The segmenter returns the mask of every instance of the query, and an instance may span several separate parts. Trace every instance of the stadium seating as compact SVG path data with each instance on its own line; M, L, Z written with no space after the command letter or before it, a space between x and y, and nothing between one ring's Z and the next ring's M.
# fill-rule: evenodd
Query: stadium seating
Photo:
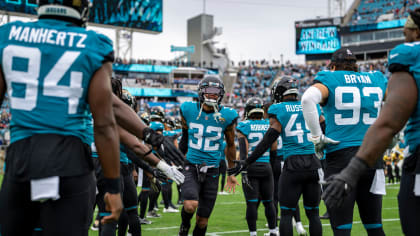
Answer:
M350 25L360 25L376 23L381 18L385 20L401 19L407 17L408 13L408 10L413 10L418 7L420 7L419 1L415 0L362 0L359 6L355 11L349 24ZM385 15L394 17L388 18L390 17L381 17Z

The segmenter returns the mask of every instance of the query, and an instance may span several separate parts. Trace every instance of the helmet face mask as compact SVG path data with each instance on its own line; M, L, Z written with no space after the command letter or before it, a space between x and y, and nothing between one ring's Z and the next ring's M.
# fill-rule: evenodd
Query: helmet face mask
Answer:
M203 78L200 82L198 88L198 92L199 102L203 104L205 104L209 106L213 106L220 105L221 102L223 98L225 92L224 89L224 85L223 83L218 76L212 75L208 75ZM217 98L214 98L214 96L209 96L207 95L212 94L217 95Z
M264 114L264 103L262 99L255 97L251 97L253 98L248 99L245 106L245 119L249 119L252 114L256 114L260 113L262 118Z

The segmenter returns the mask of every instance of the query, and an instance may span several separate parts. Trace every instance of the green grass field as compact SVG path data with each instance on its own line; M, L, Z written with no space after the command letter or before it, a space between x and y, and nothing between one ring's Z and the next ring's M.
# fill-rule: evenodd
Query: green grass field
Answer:
M218 195L216 205L210 218L207 235L211 236L222 235L227 235L232 236L237 235L241 235L245 236L249 234L245 218L246 206L241 186L235 194L225 195ZM382 215L385 234L395 236L403 235L402 232L399 219L397 197L399 186L398 184L387 186L387 194L383 199L383 208ZM142 225L142 235L147 236L163 236L168 235L172 236L177 234L181 220L180 213L162 213L163 206L161 204L158 212L163 217L150 219L153 223L150 225ZM263 204L259 207L257 226L259 236L269 231L265 226L266 222L265 218ZM356 206L354 217L352 235L367 235L360 220ZM324 235L333 235L328 220L322 220ZM302 201L300 201L301 209L301 217L306 230L308 231L308 221L303 210ZM320 208L320 213L322 214L326 211L322 201ZM90 231L89 236L98 235L97 231ZM192 227L196 224L192 223ZM191 228L190 234L193 232ZM176 194L176 190L173 192Z

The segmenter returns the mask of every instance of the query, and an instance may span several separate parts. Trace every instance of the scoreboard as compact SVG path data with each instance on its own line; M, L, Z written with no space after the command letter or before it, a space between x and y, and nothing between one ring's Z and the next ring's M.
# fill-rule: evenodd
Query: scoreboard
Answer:
M92 8L90 9L89 22L92 23L106 26L128 28L140 31L145 31L151 33L158 33L162 32L162 24L163 26L162 17L162 0L90 0L92 3ZM36 15L37 0L0 0L0 9L17 15Z

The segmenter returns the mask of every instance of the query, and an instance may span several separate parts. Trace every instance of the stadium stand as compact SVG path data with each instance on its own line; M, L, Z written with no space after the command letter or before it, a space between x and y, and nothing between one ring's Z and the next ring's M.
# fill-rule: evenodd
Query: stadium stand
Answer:
M362 0L359 6L355 10L350 22L349 21L349 25L360 25L376 23L381 21L394 20L405 18L408 16L408 11L416 8L420 6L420 2L416 0Z

